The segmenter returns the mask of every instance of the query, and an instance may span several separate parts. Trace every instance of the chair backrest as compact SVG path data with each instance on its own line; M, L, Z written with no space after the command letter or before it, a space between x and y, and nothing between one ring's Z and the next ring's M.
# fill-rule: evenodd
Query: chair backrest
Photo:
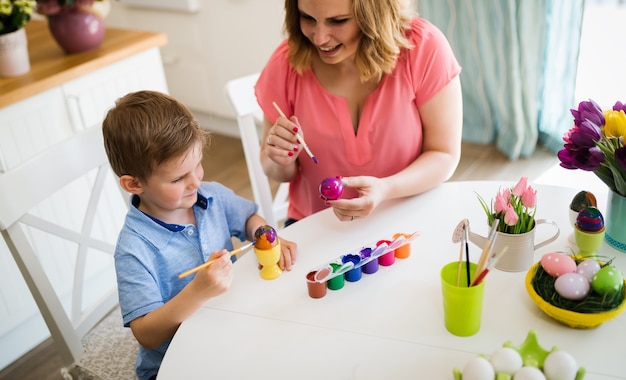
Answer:
M18 266L43 317L65 366L72 366L78 362L83 353L81 338L118 304L117 287L112 256L117 236L127 209L127 197L120 188L114 175L110 170L104 149L101 127L95 126L76 133L68 139L51 147L0 176L0 228L5 241Z
M258 73L231 80L225 86L227 96L236 114L238 125L255 202L259 205L259 212L266 220L268 224L276 228L281 227L277 224L286 218L288 205L288 183L280 183L275 195L273 195L269 179L265 174L260 163L260 144L258 128L263 119L263 114L257 102L254 92L254 86L258 78Z

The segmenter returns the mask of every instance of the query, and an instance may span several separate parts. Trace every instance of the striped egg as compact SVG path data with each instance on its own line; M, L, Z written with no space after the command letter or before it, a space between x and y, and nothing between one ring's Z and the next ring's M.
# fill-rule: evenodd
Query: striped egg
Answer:
M604 221L602 213L596 207L590 206L586 206L583 210L579 212L576 222L576 226L582 231L589 232L597 232L601 231L604 227Z

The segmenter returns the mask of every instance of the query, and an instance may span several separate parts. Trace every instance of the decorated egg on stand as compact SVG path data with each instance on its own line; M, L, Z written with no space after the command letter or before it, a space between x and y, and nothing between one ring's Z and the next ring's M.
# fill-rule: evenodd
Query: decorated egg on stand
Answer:
M270 280L277 278L281 275L282 271L278 265L281 253L281 248L280 241L274 228L268 225L265 225L258 227L254 234L255 242L253 249L261 268L260 275L263 279Z
M576 214L581 211L586 207L590 206L597 207L597 202L596 198L593 193L586 191L579 191L574 197L570 203L569 209L575 212ZM570 218L572 225L575 224L576 219L574 216L573 220Z
M274 228L268 225L265 225L258 227L254 234L255 242L255 248L262 250L267 250L272 248L279 244L279 240L276 231Z
M585 257L594 256L597 249L601 246L604 239L605 232L604 219L602 213L595 207L591 206L587 206L578 214L574 228L574 237L579 250L578 255Z
M575 195L570 203L569 208L569 217L571 226L575 226L578 213L588 206L597 207L597 201L595 195L592 193L584 190L579 192ZM573 231L568 237L568 242L576 249L576 244Z

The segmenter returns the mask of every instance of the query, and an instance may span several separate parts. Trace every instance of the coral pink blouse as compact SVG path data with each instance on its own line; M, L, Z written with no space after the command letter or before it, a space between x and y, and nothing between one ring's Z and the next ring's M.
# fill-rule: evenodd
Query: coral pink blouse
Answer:
M411 21L412 28L407 34L414 48L402 50L395 68L391 74L384 75L378 87L365 100L357 133L355 134L345 98L332 95L323 88L312 71L308 70L298 75L287 60L288 47L285 41L277 47L263 70L255 87L256 98L265 115L272 121L279 117L271 102L276 102L289 118L296 114L302 128L301 132L319 163L315 164L305 151L298 156L300 172L290 183L288 218L300 219L326 208L324 201L320 199L319 185L326 177L367 175L378 177L387 177L402 170L415 160L422 152L422 125L418 108L432 98L460 73L461 69L445 36L433 25L423 18L416 18ZM346 189L342 198L351 198L357 196L356 190Z

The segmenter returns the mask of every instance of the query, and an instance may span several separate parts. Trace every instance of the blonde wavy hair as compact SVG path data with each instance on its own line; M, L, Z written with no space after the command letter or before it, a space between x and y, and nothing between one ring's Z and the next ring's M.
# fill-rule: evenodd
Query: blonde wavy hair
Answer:
M417 11L409 11L412 1L398 0L352 0L352 14L361 31L361 38L355 59L362 83L374 78L381 78L383 74L389 74L394 68L402 48L412 47L406 36L406 32L410 27L411 18L417 16ZM284 31L286 35L289 48L288 59L293 68L300 74L305 70L310 69L312 56L316 48L302 32L300 26L300 13L298 7L298 0L285 0L285 15Z

